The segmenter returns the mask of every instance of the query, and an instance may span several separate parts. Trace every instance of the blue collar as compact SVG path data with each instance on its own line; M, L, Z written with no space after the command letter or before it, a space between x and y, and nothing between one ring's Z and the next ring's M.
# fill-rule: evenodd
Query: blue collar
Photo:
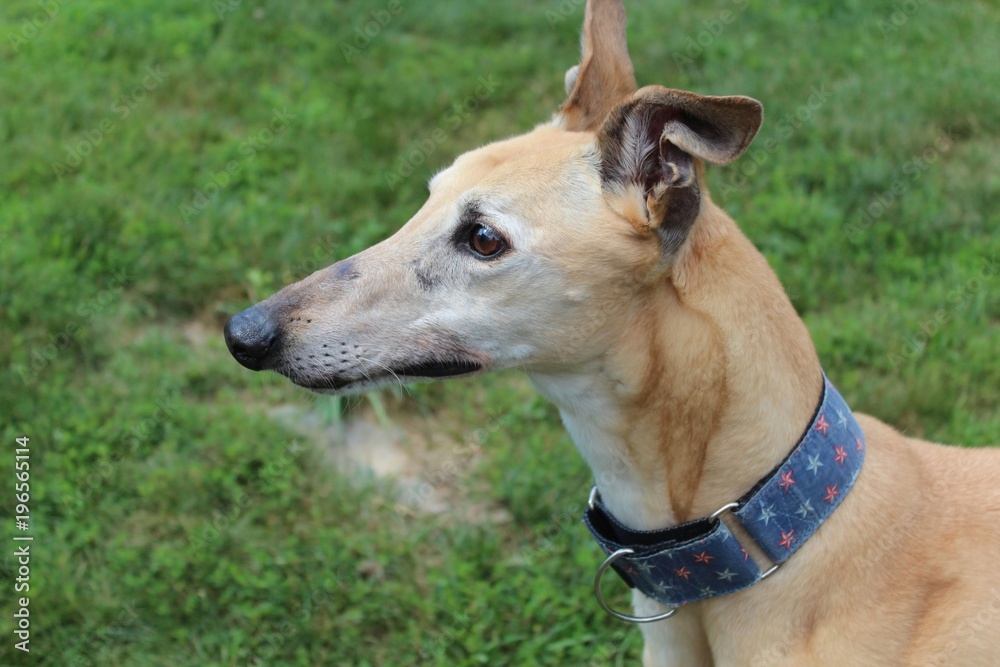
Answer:
M608 557L600 568L595 583L598 599L604 609L616 617L636 622L659 620L674 614L676 608L697 601L741 591L771 574L814 534L850 491L861 469L865 453L864 434L841 396L824 375L823 395L810 424L789 456L742 498L722 507L710 517L656 531L638 531L625 527L606 510L595 490L584 516L585 523ZM627 584L651 598L673 609L656 617L636 618L615 612L604 603L600 587L601 576L611 566ZM729 511L774 564L763 573L719 517Z

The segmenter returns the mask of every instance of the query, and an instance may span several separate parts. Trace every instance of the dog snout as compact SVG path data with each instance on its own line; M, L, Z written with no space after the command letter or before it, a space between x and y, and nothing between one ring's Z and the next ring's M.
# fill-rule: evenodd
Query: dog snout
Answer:
M268 361L274 358L276 352L279 330L272 318L258 306L253 306L231 317L226 324L224 330L225 341L232 356L243 366L255 371L263 370L268 367Z

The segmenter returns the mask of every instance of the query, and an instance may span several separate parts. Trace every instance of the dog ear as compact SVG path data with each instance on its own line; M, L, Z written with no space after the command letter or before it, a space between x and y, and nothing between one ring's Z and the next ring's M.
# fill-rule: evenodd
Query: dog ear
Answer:
M674 253L684 241L700 209L701 196L697 176L698 160L727 165L744 152L761 126L763 115L762 105L752 98L741 96L714 97L649 85L614 108L597 133L597 139L601 160L601 176L606 188L621 192L633 187L640 188L645 201L645 220L639 223L657 230L665 253Z
M626 21L625 10L621 0L587 0L583 27L581 63L567 71L565 81L568 98L559 110L563 127L572 131L592 131L597 129L614 106L637 89L632 64L628 54L625 25Z

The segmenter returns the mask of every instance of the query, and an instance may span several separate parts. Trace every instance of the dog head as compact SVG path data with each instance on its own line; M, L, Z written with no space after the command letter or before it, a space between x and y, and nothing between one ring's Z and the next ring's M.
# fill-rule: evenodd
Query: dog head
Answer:
M567 99L551 121L526 134L484 146L464 154L430 181L428 200L397 233L373 247L311 275L231 318L224 332L231 354L248 369L277 371L302 386L321 392L352 393L399 381L416 381L512 367L531 370L571 367L600 357L621 335L635 299L659 281L671 280L691 233L710 204L703 178L703 162L725 164L737 158L747 147L763 120L761 105L748 97L708 97L653 85L637 90L626 46L624 9L619 0L588 0L581 63L566 73Z

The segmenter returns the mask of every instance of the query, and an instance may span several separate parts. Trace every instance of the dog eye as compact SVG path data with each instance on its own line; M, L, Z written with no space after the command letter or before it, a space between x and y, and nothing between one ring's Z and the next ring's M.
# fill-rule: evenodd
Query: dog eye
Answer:
M479 256L486 258L496 256L507 247L505 241L498 233L491 229L479 224L477 224L472 227L469 239L469 247Z

